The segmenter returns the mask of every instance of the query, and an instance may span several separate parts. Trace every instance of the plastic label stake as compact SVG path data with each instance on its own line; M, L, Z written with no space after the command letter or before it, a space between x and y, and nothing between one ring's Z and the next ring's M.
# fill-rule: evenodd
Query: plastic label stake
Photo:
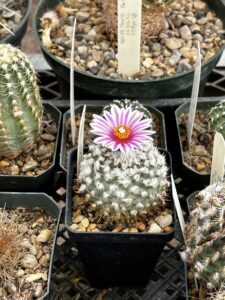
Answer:
M199 90L201 75L201 60L200 45L198 41L197 53L195 69L194 74L194 78L192 91L191 100L190 104L188 122L187 127L188 143L190 147L193 128L196 111L196 109L198 98Z
M77 157L77 176L79 175L80 171L80 164L83 157L84 141L84 130L86 115L86 105L84 105L80 122L79 132L78 136L78 140Z
M75 124L75 105L74 86L74 61L75 45L75 41L76 23L76 18L74 18L73 30L72 39L71 57L70 66L70 109L71 125L72 141L72 145L75 146L76 127Z
M174 180L173 175L171 175L172 192L173 197L177 214L181 229L183 235L184 235L185 225L185 223L182 211L180 204L180 203L177 192Z
M221 133L216 132L214 139L213 152L212 162L211 171L210 184L216 183L217 182L223 180L224 175L225 155L225 142L223 137Z
M132 76L140 71L140 55L141 33L141 24L142 4L142 0L117 0L118 17L117 22L118 20L118 73L128 76Z

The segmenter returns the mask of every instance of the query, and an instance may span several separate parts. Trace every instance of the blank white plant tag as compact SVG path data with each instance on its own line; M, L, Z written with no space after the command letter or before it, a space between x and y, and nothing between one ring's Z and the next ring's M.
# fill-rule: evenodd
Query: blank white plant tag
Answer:
M117 0L118 17L117 22L118 20L118 73L128 76L132 76L140 71L140 56L141 34L141 26L142 4L142 0Z
M180 225L183 236L184 235L185 225L185 223L182 210L180 204L180 203L177 192L174 180L173 175L171 175L172 192L172 195L174 200L175 206L177 213L178 218Z
M210 184L216 183L217 182L223 180L224 175L225 155L225 142L223 137L221 133L216 132L214 139L213 152L212 162L211 171Z
M188 143L190 146L192 134L194 122L196 111L197 104L198 98L199 89L201 76L201 60L200 45L198 41L197 53L196 62L194 73L194 78L192 92L190 104L188 122L187 127Z
M86 115L86 105L84 105L80 122L79 132L78 139L77 156L77 178L80 172L80 164L83 157L84 141L84 130Z

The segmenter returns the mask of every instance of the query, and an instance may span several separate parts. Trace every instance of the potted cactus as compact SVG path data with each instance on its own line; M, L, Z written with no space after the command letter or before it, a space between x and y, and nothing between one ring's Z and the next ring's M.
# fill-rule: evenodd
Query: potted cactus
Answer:
M0 192L0 254L0 297L2 300L15 299L41 299L45 300L49 299L50 281L54 251L59 223L61 210L52 198L45 194L37 193L32 193Z
M223 0L213 1L214 0L200 1L188 3L184 0L180 1L151 0L143 0L142 13L142 38L140 64L140 72L132 77L125 77L117 72L117 45L116 34L117 28L116 23L116 0L110 1L89 1L83 2L67 0L63 1L57 0L43 0L38 3L34 18L34 24L36 36L45 57L57 76L64 99L68 99L70 66L71 35L72 29L71 19L76 15L77 21L76 53L74 61L75 69L75 84L77 88L77 97L89 99L102 99L128 98L133 99L142 98L155 99L185 97L190 97L193 79L193 68L195 62L198 40L201 45L203 61L200 92L202 91L208 76L216 65L223 51L223 26L225 5Z
M214 135L216 131L221 132L224 136L224 132L222 128L224 120L223 111L224 113L224 98L219 99L202 100L198 101L191 143L190 147L188 147L187 138L187 122L189 107L190 103L184 103L176 110L175 115L180 148L177 154L180 158L180 162L182 165L183 177L188 180L192 179L192 192L198 188L202 188L209 184L213 147Z
M19 46L26 32L28 21L29 16L31 9L32 4L32 0L28 0L18 1L13 2L2 0L1 2L0 0L1 9L0 32L0 43L7 43L11 44L15 46ZM20 13L18 15L18 6L20 6L19 9Z
M122 108L114 104L109 108L105 109L101 116L95 115L90 125L94 134L99 135L89 146L88 151L78 164L78 170L75 169L76 157L76 149L71 152L68 164L66 222L70 238L75 242L85 265L86 274L91 283L96 286L111 286L118 285L133 286L147 284L150 276L166 243L174 236L174 229L173 200L172 198L169 181L171 170L170 154L165 150L159 150L153 145L151 125L152 119L143 117L144 113L137 110L132 111L132 107ZM78 172L78 178L74 175Z
M47 104L42 104L37 83L35 70L25 55L18 49L8 44L2 44L0 47L0 62L1 66L0 71L0 96L1 100L0 105L0 174L0 189L3 190L9 189L14 190L37 190L43 186L53 173L61 113L54 106Z
M199 298L204 299L215 299L220 300L224 299L225 290L224 285L225 276L223 271L225 264L223 249L225 245L224 234L224 209L225 201L224 196L225 186L225 182L219 182L209 186L200 192L195 193L190 197L189 202L191 208L188 222L185 231L185 237L186 251L182 252L182 257L186 260L189 267L199 285L199 292L202 296ZM189 289L189 297L198 298L198 296L196 289ZM195 290L196 294L191 294L191 290ZM193 282L189 284L189 287L195 285Z
M151 106L150 106L144 101L144 105L137 101L132 101L128 99L124 99L122 100L115 100L112 102L120 107L127 107L131 105L132 109L136 109L140 111L144 111L147 118L151 117L153 121L152 123L152 127L157 133L153 137L154 145L160 148L167 149L166 135L165 128L165 122L163 113ZM67 168L67 158L72 146L70 122L70 112L69 110L63 115L62 130L61 146L60 153L60 164L63 171L66 172ZM106 109L110 109L111 105L107 105L108 101L99 101L92 105L88 105L87 108L85 124L86 124L85 131L85 147L88 147L88 144L92 142L94 135L90 131L90 127L88 122L92 119L92 115L95 113L102 113L102 110ZM82 111L82 105L78 105L75 110L76 118L77 131L79 127L80 118Z

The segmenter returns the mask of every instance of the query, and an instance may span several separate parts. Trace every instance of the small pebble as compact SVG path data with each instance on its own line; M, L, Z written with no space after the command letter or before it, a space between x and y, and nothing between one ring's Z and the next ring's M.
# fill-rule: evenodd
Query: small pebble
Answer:
M149 230L147 231L150 233L158 233L162 232L162 231L161 227L157 224L156 223L152 223L150 226Z
M168 214L169 215L161 216L157 217L155 220L161 228L164 228L170 226L173 220L172 217L172 215Z

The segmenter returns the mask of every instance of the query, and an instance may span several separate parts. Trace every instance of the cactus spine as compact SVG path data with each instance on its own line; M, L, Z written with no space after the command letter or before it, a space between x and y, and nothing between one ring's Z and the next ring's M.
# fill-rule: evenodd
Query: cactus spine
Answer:
M143 118L150 118L148 119L152 120L152 118L151 114L147 108L145 108L140 102L136 100L125 99L121 100L113 100L113 102L111 104L107 105L103 108L103 111L106 110L110 111L113 105L116 105L121 108L125 108L132 107L130 108L134 111L136 110L143 113Z
M190 212L190 219L185 231L186 251L187 260L193 270L195 277L199 279L201 283L211 289L220 289L221 285L225 282L225 238L224 221L225 209L224 211L225 203L225 185L224 181L219 183L215 184L208 187L202 191L195 197L196 203L196 208Z
M36 78L35 70L25 55L18 49L8 44L2 44L0 47L0 156L11 158L18 156L21 152L30 150L34 145L41 126L41 121L43 110Z
M225 100L223 100L213 107L210 112L210 128L215 131L220 132L225 138Z

